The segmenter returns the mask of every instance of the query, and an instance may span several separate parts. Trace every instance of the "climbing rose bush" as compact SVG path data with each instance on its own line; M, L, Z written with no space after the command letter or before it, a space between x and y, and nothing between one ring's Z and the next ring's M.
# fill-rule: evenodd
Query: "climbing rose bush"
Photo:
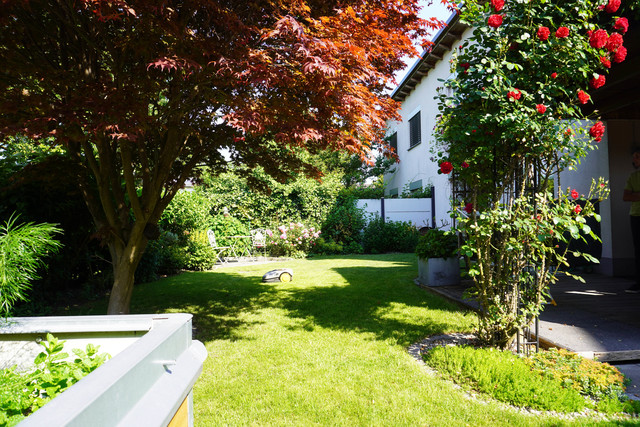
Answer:
M583 114L592 102L590 92L607 85L606 76L611 66L626 59L625 36L630 22L622 15L638 6L636 2L593 0L540 1L507 0L502 2L467 1L461 10L461 19L475 29L472 37L455 49L450 69L456 77L447 81L439 96L440 115L434 133L438 143L434 153L440 173L449 175L455 188L454 213L457 217L460 231L467 239L463 254L474 261L470 273L474 280L472 292L481 304L479 335L487 344L508 347L516 333L540 313L550 283L554 282L557 268L566 264L567 250L556 250L556 244L587 238L598 239L586 225L588 217L598 218L590 202L607 196L607 183L596 183L584 199L579 194L582 190L554 188L554 178L559 171L576 167L582 158L602 140L606 127L596 116Z

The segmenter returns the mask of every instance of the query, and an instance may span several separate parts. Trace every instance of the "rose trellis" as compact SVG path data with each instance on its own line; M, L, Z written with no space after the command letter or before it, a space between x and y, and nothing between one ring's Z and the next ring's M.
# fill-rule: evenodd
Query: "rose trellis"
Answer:
M479 335L490 345L505 347L511 343L516 333L538 315L558 268L567 265L567 256L583 256L595 262L588 254L569 253L567 242L572 239L597 238L587 223L589 216L599 219L592 203L607 197L607 183L601 180L588 189L561 189L559 171L577 168L580 161L602 138L606 127L598 118L584 113L591 102L590 92L605 85L608 68L626 59L624 36L630 24L623 14L637 7L634 2L623 6L619 0L600 1L584 0L550 1L536 0L492 0L488 2L468 1L461 11L461 18L475 28L473 35L456 50L451 66L456 76L443 84L451 90L439 92L440 114L436 127L437 153L441 173L452 174L459 198L453 201L459 227L466 239L461 252L469 258L474 285L471 291L483 308L479 316Z

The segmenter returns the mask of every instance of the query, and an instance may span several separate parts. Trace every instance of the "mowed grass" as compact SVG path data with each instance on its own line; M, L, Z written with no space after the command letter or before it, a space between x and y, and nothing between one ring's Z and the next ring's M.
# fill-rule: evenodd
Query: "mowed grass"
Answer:
M493 402L471 399L451 384L430 373L406 352L407 346L432 334L472 331L475 317L418 287L412 281L417 275L415 256L408 253L376 256L326 257L279 263L224 268L212 272L186 273L136 287L131 308L133 313L188 312L194 315L195 337L205 343L209 355L194 390L195 426L301 425L399 426L482 425L557 425L570 423L547 415L527 415ZM294 280L288 283L260 283L265 271L286 266L294 269ZM583 425L591 423L583 418L576 423Z

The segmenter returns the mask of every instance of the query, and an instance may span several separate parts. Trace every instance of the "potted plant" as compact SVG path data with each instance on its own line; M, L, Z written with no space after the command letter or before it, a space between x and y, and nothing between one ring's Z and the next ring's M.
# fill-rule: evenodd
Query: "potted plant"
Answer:
M460 269L458 255L458 239L455 231L447 231L435 229L428 229L420 238L416 248L416 253L418 257L419 275L419 279L421 283L431 286L440 286L456 284L460 283Z

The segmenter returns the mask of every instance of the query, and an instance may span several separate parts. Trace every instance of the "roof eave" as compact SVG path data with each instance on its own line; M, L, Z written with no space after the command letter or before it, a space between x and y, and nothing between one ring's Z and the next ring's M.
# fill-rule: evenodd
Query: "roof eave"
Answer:
M400 83L392 93L391 98L397 101L403 101L429 72L445 55L445 54L453 49L455 43L461 40L463 33L469 26L461 22L458 13L453 13L447 21L446 26L439 30L439 31L433 39L433 45L421 54L421 58L416 61Z

